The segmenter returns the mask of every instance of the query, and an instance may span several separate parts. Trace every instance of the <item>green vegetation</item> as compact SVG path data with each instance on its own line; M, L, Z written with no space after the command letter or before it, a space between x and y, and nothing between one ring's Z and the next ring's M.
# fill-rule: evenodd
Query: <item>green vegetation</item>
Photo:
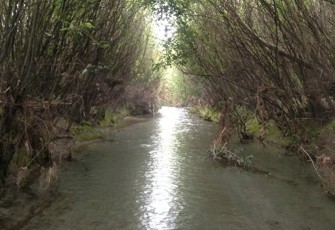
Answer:
M155 1L147 0L158 15L164 13L169 17L176 28L176 36L166 42L165 56L161 61L162 66L174 65L191 79L190 83L199 88L196 104L202 108L217 108L221 113L219 124L220 130L216 142L226 145L235 130L242 140L250 138L249 131L263 140L269 140L296 147L295 149L315 143L323 136L333 136L334 130L323 131L322 122L327 121L335 115L334 91L335 85L334 79L335 67L335 40L330 38L335 36L334 26L335 18L335 5L333 1L320 0L308 1L287 1L277 0L269 1L247 0L235 1L221 0L201 1L179 0L167 0ZM210 120L211 112L204 110L203 115ZM244 111L252 111L252 116L246 117ZM335 166L335 160L331 159L331 165ZM319 148L317 156L324 150Z
M10 0L0 2L0 137L0 182L4 184L9 166L14 161L21 165L28 167L34 164L49 167L52 163L51 151L48 146L54 141L53 132L66 132L69 128L75 132L80 140L101 137L100 133L86 124L82 125L86 121L96 124L103 118L102 125L109 125L117 121L119 115L114 115L116 108L126 107L150 113L149 108L155 103L157 96L156 88L159 84L160 72L152 67L158 58L151 24L153 20L151 13L144 5L144 1L104 0L76 0L24 1ZM61 117L70 125L62 130L53 123ZM29 149L27 156L30 160L26 159L21 149Z
M130 115L130 110L126 108L121 108L115 112L108 110L105 113L104 120L103 118L100 122L99 120L99 126L102 127L108 127L115 126L121 119L125 118L125 117Z
M332 27L335 17L329 17L325 15L334 15L334 5L326 1L283 1L275 0L271 4L266 1L245 0L237 2L221 0L192 2L187 0L163 1L152 3L157 13L164 12L169 15L176 27L176 36L165 44L167 51L161 65L169 65L173 64L183 73L189 76L195 86L200 85L199 100L202 107L225 107L226 114L233 114L230 118L223 116L226 120L225 125L244 126L242 119L235 119L236 107L244 107L248 110L254 111L254 115L261 124L267 124L269 131L268 135L275 135L278 130L285 135L289 135L296 139L298 144L307 141L304 124L305 120L323 119L334 113L333 92L333 75L335 64L332 55L334 48L334 41L330 39L334 34ZM279 130L272 129L275 125Z
M274 122L274 121L270 120L270 121L266 123L260 124L258 120L255 117L250 119L246 122L246 129L249 134L255 137L263 142L267 142L277 144L282 146L287 147L293 144L293 140L290 140L291 136L284 137L283 134L278 128Z
M225 145L214 145L211 151L211 157L215 160L225 163L227 165L232 165L244 168L248 168L251 166L252 162L253 155L251 155L244 157L239 155L236 151L232 151Z
M53 141L54 121L61 118L69 122L69 127L80 139L99 138L101 133L92 130L91 124L110 126L129 113L116 108L128 108L132 114L154 114L158 99L163 103L195 107L203 118L219 122L220 129L217 141L224 145L236 130L241 140L250 138L249 132L259 138L299 147L318 142L319 139L334 133L333 121L323 128L322 123L335 116L335 80L335 39L335 5L332 1L320 0L307 1L209 0L132 0L74 0L26 1L10 0L0 2L0 135L0 180L4 182L11 162L35 164L46 166L52 163L49 145ZM163 46L155 41L152 25L155 19L168 22L165 32L175 31L175 35L165 39ZM29 154L30 162L23 154ZM161 67L169 67L164 72Z
M220 113L217 109L209 107L194 106L189 109L190 111L191 112L196 114L205 120L210 121L212 121L218 123L220 119Z
M166 104L176 106L187 106L196 104L196 101L199 97L199 93L200 91L199 86L195 85L190 78L190 77L184 74L177 69L173 67L169 67L162 73L163 75L162 77L159 91L160 95L161 104Z
M103 138L103 132L100 128L110 127L114 127L115 126L124 118L130 115L131 115L130 110L125 107L113 111L110 109L106 111L103 119L99 121L98 120L98 125L92 124L93 123L87 121L83 121L79 124L72 124L70 128L70 132L74 134L77 141L85 141L99 139Z
M78 141L82 141L93 140L98 139L103 137L103 133L91 124L87 122L83 122L82 124L78 124L72 125L70 131L75 135L75 139Z

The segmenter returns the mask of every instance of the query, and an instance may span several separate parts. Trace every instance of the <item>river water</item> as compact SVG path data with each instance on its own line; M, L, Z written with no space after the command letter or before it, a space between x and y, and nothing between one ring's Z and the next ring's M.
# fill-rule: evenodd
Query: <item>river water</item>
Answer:
M116 132L111 132L110 138L115 140L90 145L81 151L73 162L63 164L58 181L59 185L55 201L41 215L34 218L24 229L28 230L43 229L159 229L229 229L302 229L335 229L335 203L329 200L323 195L311 168L294 157L283 156L278 149L260 146L256 144L242 145L235 144L242 154L251 154L255 156L253 164L271 173L271 175L256 174L236 168L224 167L218 163L206 159L208 150L217 130L216 124L203 121L179 108L164 107L157 117L123 128Z

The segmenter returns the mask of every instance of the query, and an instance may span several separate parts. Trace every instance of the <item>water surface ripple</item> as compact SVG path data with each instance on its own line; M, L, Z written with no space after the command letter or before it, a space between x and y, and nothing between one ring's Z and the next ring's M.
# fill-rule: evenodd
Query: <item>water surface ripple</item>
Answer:
M62 165L59 181L59 189L56 200L42 215L35 218L24 229L130 229L155 229L159 230L172 229L253 229L257 230L278 229L335 229L335 205L322 194L311 169L293 157L282 157L278 149L261 147L256 144L248 145L236 145L236 148L241 148L242 153L255 155L254 164L272 173L273 177L255 174L235 168L225 168L217 163L206 160L207 151L215 135L216 125L201 120L187 113L186 109L164 107L156 118L124 128L112 135L116 141L90 145L78 155L76 161Z

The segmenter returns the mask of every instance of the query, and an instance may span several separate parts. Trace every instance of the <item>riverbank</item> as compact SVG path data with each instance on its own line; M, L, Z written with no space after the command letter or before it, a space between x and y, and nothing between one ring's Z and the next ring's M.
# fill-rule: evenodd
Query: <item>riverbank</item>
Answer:
M316 174L320 180L320 184L325 194L332 199L335 197L335 154L333 150L335 147L335 119L329 119L326 121L312 120L312 119L301 121L301 134L297 133L287 133L280 130L275 122L271 120L262 123L249 111L239 108L236 114L230 115L234 125L238 124L239 128L237 130L241 143L247 143L254 139L265 145L273 145L287 150L285 154L297 154L301 160L307 162L313 167ZM219 123L220 117L220 113L219 109L211 107L203 107L199 106L188 109L190 112L195 114L207 121L211 121ZM247 136L247 140L243 138Z
M53 161L56 162L56 167L53 168L53 177L41 178L43 168L35 165L23 173L26 173L23 184L18 187L17 180L14 174L9 176L6 184L2 191L2 196L0 200L0 229L13 230L20 229L25 225L35 216L41 213L44 209L48 208L55 198L55 194L59 185L57 178L57 170L61 167L64 160L75 160L80 150L81 149L90 144L97 142L113 141L112 136L121 129L135 124L141 122L149 121L153 117L150 115L145 115L143 116L127 116L120 119L118 121L114 126L96 127L91 126L79 129L86 132L81 133L81 137L85 137L77 139L74 134L61 133L54 133L55 137L53 149ZM21 174L19 170L18 175ZM86 137L92 137L90 139ZM45 179L48 181L43 181Z
M24 229L28 230L61 229L209 229L220 229L223 225L228 229L331 229L335 221L332 215L335 211L334 203L325 198L321 192L316 177L311 168L294 156L282 156L282 149L253 143L242 145L236 137L231 142L233 149L241 149L241 154L258 156L253 160L254 166L272 174L270 175L250 172L234 167L224 167L218 162L206 160L208 148L212 143L218 128L217 124L204 121L190 114L183 108L166 108L155 118L118 131L114 137L116 141L93 144L82 149L80 155L74 162L64 164L64 169L59 175L59 186L57 198L50 207L31 221Z

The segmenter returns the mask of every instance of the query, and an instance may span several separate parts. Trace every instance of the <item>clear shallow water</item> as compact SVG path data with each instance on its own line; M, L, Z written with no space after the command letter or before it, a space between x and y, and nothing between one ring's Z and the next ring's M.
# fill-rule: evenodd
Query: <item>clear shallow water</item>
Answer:
M74 162L63 164L59 178L59 187L56 201L42 215L35 218L24 229L187 229L302 229L335 229L335 203L324 197L310 168L293 157L280 156L278 149L261 147L256 144L248 145L236 145L243 153L255 155L254 164L263 169L271 172L272 176L255 174L235 168L224 168L218 163L206 160L208 148L211 144L217 130L216 124L203 121L189 114L183 109L164 107L159 116L148 121L129 126L111 135L117 141L94 144L82 151Z

